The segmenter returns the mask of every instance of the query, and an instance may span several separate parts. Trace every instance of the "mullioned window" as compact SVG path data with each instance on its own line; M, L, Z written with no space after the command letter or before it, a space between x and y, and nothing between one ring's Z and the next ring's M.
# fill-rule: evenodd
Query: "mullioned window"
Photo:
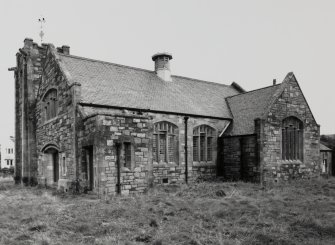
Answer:
M43 103L45 119L47 121L57 116L58 110L58 105L57 90L55 89L50 89L45 95L43 99Z
M285 119L284 118L282 125L282 159L285 160L303 160L303 123L298 119L294 117L289 117Z
M193 129L193 161L200 162L205 162L212 161L213 159L213 149L214 129L209 126L205 125L201 125Z
M178 156L178 128L174 124L164 121L153 124L155 125L154 126L153 143L153 161L156 162L177 162Z

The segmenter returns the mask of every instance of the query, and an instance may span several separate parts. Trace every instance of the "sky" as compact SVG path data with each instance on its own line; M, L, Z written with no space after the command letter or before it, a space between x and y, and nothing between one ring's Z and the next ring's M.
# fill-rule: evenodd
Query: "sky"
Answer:
M216 0L105 0L88 1L84 0L59 0L55 1L43 0L0 0L0 109L1 113L0 128L0 142L14 134L14 74L7 69L15 66L15 56L18 49L23 47L23 40L27 37L32 38L35 42L40 43L38 18L42 16L47 20L44 26L44 43L52 43L57 47L69 44L71 54L131 66L152 70L154 66L151 56L158 52L168 52L172 54L171 69L172 74L225 84L230 84L234 81L248 91L271 85L274 78L281 83L287 73L293 71L307 100L317 122L321 127L321 134L335 134L335 111L334 107L335 87L334 69L335 61L335 0L282 0L278 1L268 0Z

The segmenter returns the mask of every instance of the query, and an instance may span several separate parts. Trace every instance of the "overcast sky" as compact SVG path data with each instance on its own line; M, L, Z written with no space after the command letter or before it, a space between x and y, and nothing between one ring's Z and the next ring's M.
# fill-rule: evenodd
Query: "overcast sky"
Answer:
M172 53L173 57L171 68L173 74L226 84L235 81L248 91L271 85L274 78L280 83L288 72L294 72L317 121L321 126L321 134L335 134L335 111L334 107L335 87L335 23L335 0L310 1L306 0L264 0L224 1L168 0L98 1L76 1L0 0L0 80L1 84L0 97L1 118L0 123L0 142L10 135L14 135L14 74L6 69L15 66L15 54L23 45L24 38L29 37L40 43L38 18L43 15L46 19L44 43L52 43L56 46L67 45L71 46L71 54L152 70L154 66L151 56L155 53L165 51Z

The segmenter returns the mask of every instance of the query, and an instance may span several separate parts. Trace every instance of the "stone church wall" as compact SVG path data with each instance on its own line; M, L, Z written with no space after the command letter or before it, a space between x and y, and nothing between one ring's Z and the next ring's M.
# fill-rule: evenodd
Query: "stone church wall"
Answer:
M290 81L280 96L271 107L266 119L263 121L262 142L261 162L264 166L264 181L276 181L300 178L308 178L318 176L320 173L320 158L319 139L320 135L319 130L319 126L315 121L306 101L299 87L298 83L294 81ZM289 116L294 116L303 122L303 160L282 160L282 121Z
M26 38L24 41L24 47L17 54L17 66L15 72L15 122L15 135L16 139L15 144L15 158L16 164L15 177L16 181L20 181L22 179L24 183L36 184L37 171L36 136L36 126L35 113L36 97L38 92L42 70L42 64L45 58L46 47L40 47L30 39Z
M73 104L72 91L55 61L51 53L49 53L44 67L43 80L40 89L36 105L36 119L37 123L36 134L38 161L39 182L44 183L53 184L52 176L53 168L49 154L44 154L43 150L48 144L58 146L59 156L59 162L63 161L64 156L65 158L66 174L60 174L60 180L65 179L75 179L75 163L73 153L74 149L72 144L74 136L73 135ZM57 100L58 108L56 117L46 120L45 117L45 106L42 98L49 89L57 89Z
M242 136L224 137L223 142L223 161L224 165L223 174L226 180L240 180L258 182L260 181L260 170L259 166L258 157L257 139L256 135L249 135L247 136Z
M148 119L146 116L124 115L121 113L117 115L96 115L85 120L82 135L79 139L79 148L93 146L93 160L95 171L94 175L95 183L95 190L102 194L114 195L117 190L117 159L116 144L121 143L121 149L124 142L129 142L133 148L132 156L134 160L130 168L121 167L120 172L121 194L138 193L144 192L148 185L147 175L149 158L149 151ZM83 171L86 162L83 150L81 153L81 168ZM123 159L120 159L122 167ZM82 172L82 178L86 174Z
M148 113L144 112L139 115L135 112L115 109L109 109L102 113L96 114L88 117L83 120L83 125L79 140L79 148L84 148L88 146L93 146L94 164L97 168L97 173L95 177L98 181L95 190L102 194L112 195L116 193L117 175L117 159L116 144L121 142L130 142L132 146L134 160L130 169L123 167L121 169L121 193L125 194L140 193L145 191L149 186L157 184L185 183L185 158L184 160L185 132L184 117L177 115L169 115L157 113ZM161 121L166 121L175 124L178 128L178 161L169 163L163 162L153 162L152 149L153 124ZM227 122L223 120L196 118L191 117L188 121L188 173L189 181L194 181L200 177L211 177L216 176L216 157L210 162L193 162L192 156L193 128L199 125L204 124L214 127L216 136L223 129ZM213 151L213 155L217 156L217 143L214 139ZM82 170L86 162L83 150L81 156ZM120 160L122 165L123 157L121 154ZM81 176L85 176L84 172Z

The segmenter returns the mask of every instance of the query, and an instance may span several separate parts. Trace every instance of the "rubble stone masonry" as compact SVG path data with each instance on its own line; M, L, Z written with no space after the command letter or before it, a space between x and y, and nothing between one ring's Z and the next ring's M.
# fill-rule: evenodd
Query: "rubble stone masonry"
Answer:
M124 157L121 149L120 158L119 156L121 167L121 194L143 193L150 186L158 184L185 183L185 152L184 148L185 142L185 128L183 116L144 112L139 115L134 111L111 109L107 109L104 113L94 114L84 119L84 124L83 129L79 134L79 148L85 149L90 146L93 146L94 165L98 167L95 173L96 184L96 191L102 194L113 195L117 192L117 155L116 146L119 142L122 150L122 144L126 142L131 144L133 161L130 168L124 167ZM153 162L152 152L153 124L162 121L166 121L172 123L178 127L178 156L176 162ZM205 124L215 128L216 136L223 129L227 122L223 120L195 118L191 117L188 121L188 169L189 181L193 181L199 177L216 176L216 157L210 162L193 162L192 157L192 147L193 127L203 124ZM82 169L86 163L84 149L81 154ZM213 156L216 156L217 150L216 140L214 140L213 151ZM82 178L86 175L82 170Z
M319 126L316 122L298 84L295 80L290 80L276 101L272 105L267 115L267 118L261 122L262 131L261 132L261 163L263 167L264 181L267 182L276 182L282 180L287 180L299 178L307 178L319 176L320 172L320 155L319 136L320 138ZM295 117L303 122L303 160L282 160L282 123L284 119L291 116Z

